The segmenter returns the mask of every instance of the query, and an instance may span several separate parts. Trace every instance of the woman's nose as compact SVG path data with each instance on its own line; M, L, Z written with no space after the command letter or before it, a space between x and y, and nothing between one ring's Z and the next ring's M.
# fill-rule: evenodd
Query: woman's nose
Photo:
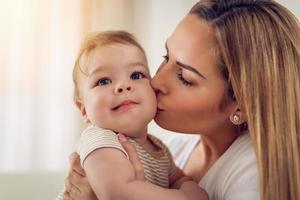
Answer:
M152 78L151 83L152 87L154 90L156 94L167 94L167 85L168 73L166 73L166 70L161 68L162 69L159 69L154 77Z
M115 89L115 93L119 94L125 92L132 91L133 89L132 85L131 85L128 83L123 82L123 83L118 84Z

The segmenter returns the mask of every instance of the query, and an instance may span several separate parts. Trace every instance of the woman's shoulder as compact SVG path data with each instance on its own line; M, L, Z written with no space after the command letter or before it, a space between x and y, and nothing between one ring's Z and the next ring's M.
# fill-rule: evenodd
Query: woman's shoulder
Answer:
M251 141L249 134L244 134L239 137L230 147L215 163L202 179L200 182L200 185L205 188L213 199L259 199L259 177L256 158Z

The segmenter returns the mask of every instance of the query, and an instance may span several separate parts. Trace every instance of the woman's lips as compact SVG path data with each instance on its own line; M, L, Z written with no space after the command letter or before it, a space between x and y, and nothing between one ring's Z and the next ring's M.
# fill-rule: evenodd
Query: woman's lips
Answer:
M163 109L162 109L158 107L157 106L157 111L163 111Z

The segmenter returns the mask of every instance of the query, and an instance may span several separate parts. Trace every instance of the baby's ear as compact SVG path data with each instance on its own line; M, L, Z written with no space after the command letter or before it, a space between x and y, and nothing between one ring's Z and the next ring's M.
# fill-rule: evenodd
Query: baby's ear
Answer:
M84 103L82 100L78 99L76 101L76 105L77 107L80 111L83 118L84 123L90 123L90 121L87 115Z

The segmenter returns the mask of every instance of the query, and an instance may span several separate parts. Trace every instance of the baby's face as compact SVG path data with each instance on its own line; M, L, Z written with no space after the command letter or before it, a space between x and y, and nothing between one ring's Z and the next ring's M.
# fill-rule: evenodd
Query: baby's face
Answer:
M88 119L95 125L104 128L111 129L117 132L121 132L133 137L137 137L140 132L146 130L148 123L152 120L155 115L157 107L155 94L150 84L150 76L147 67L147 61L142 51L138 48L132 45L115 44L113 45L107 45L96 49L91 53L89 62L87 66L88 76L81 80L81 89L82 99Z

